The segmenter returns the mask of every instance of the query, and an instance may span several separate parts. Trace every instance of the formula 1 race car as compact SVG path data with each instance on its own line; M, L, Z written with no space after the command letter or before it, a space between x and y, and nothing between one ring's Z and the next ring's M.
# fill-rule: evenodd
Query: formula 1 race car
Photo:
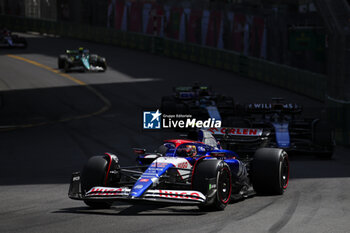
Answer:
M334 136L332 128L325 120L317 118L307 118L302 116L302 107L294 103L287 103L281 98L273 98L271 103L255 103L245 105L245 111L246 115L241 118L241 120L236 122L235 127L239 129L231 128L213 128L209 129L220 141L224 138L224 143L223 147L231 149L244 154L252 154L257 149L263 147L282 148L290 154L294 152L301 153L311 153L316 155L321 158L331 158L335 144Z
M223 121L235 114L235 104L233 98L216 94L209 87L205 86L200 86L197 84L190 86L176 87L172 96L164 96L161 101L161 112L164 114L170 114L168 115L177 114L189 114L193 117L197 119L205 120L209 118L214 118ZM227 125L227 121L223 123Z
M289 166L288 155L283 149L271 148L264 148L257 150L252 158L240 158L234 151L223 150L209 131L199 130L197 140L188 140L182 139L166 140L157 153L147 153L142 149L135 149L140 165L133 167L120 167L118 156L108 153L101 156L94 156L90 158L81 172L73 173L68 195L71 199L82 200L89 206L93 208L109 208L113 201L125 201L134 202L141 201L158 202L172 204L197 205L205 210L223 210L230 201L256 194L283 194L288 185L289 175ZM147 157L152 160L151 164L145 167L142 159Z
M89 71L97 71L102 72L106 71L107 67L106 59L95 54L90 54L89 50L88 50L84 48L80 48L77 50L66 50L66 54L59 55L58 62L58 68L60 69L64 69L65 72L74 71L72 70Z
M27 42L25 38L11 33L9 30L5 29L0 33L0 48L27 48Z

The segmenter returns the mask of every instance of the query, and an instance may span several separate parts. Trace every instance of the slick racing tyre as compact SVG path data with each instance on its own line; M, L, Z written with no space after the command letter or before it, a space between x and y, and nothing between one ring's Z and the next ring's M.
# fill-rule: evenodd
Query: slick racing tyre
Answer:
M64 69L65 73L68 73L70 70L70 65L68 61L66 59L64 62Z
M253 186L254 190L259 194L266 194L279 195L283 194L286 189L288 185L289 177L289 162L287 153L284 150L275 148L260 148L255 152L251 166L251 179Z
M90 57L90 61L89 59L90 64L92 64L94 66L100 67L103 69L98 71L102 72L105 72L107 70L107 66L106 59L104 57L100 57L96 54L91 54Z
M104 69L102 70L101 71L101 72L105 72L107 69L107 63L105 58L101 57L99 57L98 62L98 66L102 67Z
M89 191L92 187L99 186L105 186L105 179L107 174L108 164L108 160L103 156L92 156L88 161L84 167L82 172L81 179L81 186L83 194L84 194ZM110 202L105 201L89 200L84 200L85 204L93 208L100 209L110 208L110 207L112 203Z
M65 55L60 55L58 59L58 69L63 69L65 65L65 61L67 60L67 56Z
M231 197L232 187L232 183L231 172L229 166L222 160L211 159L207 160L199 161L195 168L192 179L192 187L194 190L202 192L207 197L207 201L205 205L199 206L202 210L222 210L226 207L229 202Z

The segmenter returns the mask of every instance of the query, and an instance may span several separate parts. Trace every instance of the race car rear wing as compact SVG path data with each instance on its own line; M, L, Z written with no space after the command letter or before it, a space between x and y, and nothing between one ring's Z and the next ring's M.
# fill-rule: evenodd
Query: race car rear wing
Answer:
M227 128L223 127L221 128L209 128L208 131L212 133L215 138L220 144L222 148L232 150L241 154L249 154L254 153L256 149L260 147L268 139L269 131L257 128Z
M251 128L235 128L229 127L231 128L225 127L221 127L219 128L212 128L206 129L210 132L215 136L219 135L228 137L237 136L245 136L249 137L254 136L262 136L263 134L263 129Z
M303 110L302 106L295 103L289 103L285 102L283 98L272 98L272 101L268 103L250 103L245 105L245 111L252 114L257 113L266 113L281 112L290 113L294 114L299 113Z

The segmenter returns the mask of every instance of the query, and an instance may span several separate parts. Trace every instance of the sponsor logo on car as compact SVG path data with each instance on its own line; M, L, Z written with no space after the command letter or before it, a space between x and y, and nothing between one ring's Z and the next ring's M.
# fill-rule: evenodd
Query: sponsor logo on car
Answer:
M219 128L216 127L208 129L212 134L223 135L228 134L228 135L247 136L261 136L262 134L262 129L246 128Z
M255 109L268 110L273 109L274 105L275 104L269 103L253 103L248 105L248 109ZM300 108L300 106L296 104L292 103L284 103L280 105L285 109L295 109Z
M188 162L181 162L183 163L179 163L177 167L180 168L187 168L188 166Z
M167 163L159 162L155 162L151 164L150 167L156 167L163 168L167 166L169 164Z
M194 192L189 191L185 191L181 192L173 191L159 190L159 195L160 197L171 198L186 199L199 200L200 196L198 192L192 191Z

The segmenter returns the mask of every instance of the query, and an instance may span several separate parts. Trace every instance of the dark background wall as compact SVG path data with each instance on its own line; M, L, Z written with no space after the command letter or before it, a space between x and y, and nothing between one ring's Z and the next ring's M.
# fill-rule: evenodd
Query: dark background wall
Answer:
M269 0L170 0L128 0L134 2L151 2L159 4L180 7L189 7L193 9L214 9L224 11L230 11L243 13L249 15L260 15L265 18L267 33L267 59L271 61L323 74L327 74L326 58L327 50L325 42L326 38L323 21L321 17L312 6L312 1L308 0L287 0L283 1ZM0 13L11 15L15 15L45 19L56 21L66 21L87 25L104 27L107 25L108 5L116 0L36 0L0 0ZM231 39L224 35L225 49L229 49L227 46ZM300 41L305 46L298 46L290 40Z

